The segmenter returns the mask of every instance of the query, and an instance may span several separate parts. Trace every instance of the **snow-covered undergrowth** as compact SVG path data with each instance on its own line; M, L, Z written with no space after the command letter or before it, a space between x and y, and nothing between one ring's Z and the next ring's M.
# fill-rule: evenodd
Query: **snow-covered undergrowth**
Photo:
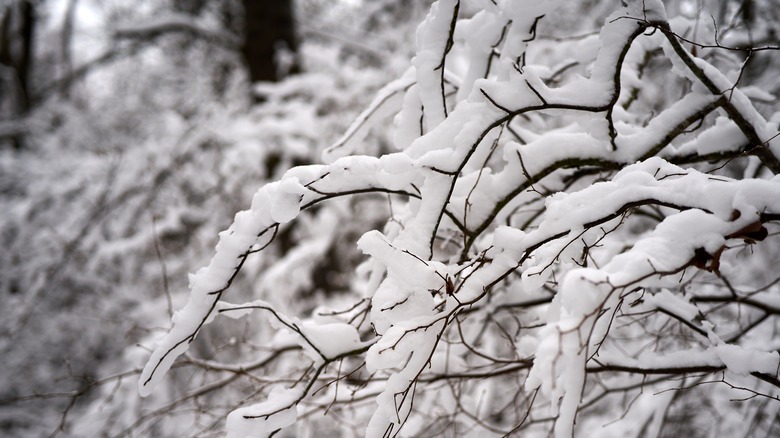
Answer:
M300 47L306 72L279 84L260 84L255 89L263 104L248 106L249 90L237 83L241 65L224 83L213 85L211 71L196 63L200 55L212 63L224 60L196 41L189 48L186 67L160 63L158 56L182 49L174 36L94 73L100 77L75 89L72 101L52 99L29 117L32 128L25 150L0 149L0 243L0 285L5 301L0 313L0 364L6 377L0 384L0 436L47 436L53 432L76 436L112 435L127 430L145 434L155 424L142 411L156 402L140 403L134 382L146 358L147 344L168 329L169 312L186 302L188 271L210 259L218 231L230 225L233 214L250 202L258 185L281 177L287 168L317 160L321 150L337 139L394 69L390 59L381 69L365 66L330 41L308 41ZM267 293L271 286L285 287L285 311L307 312L313 307L301 298L343 285L339 271L355 264L356 257L338 257L349 241L373 225L349 224L354 212L364 208L365 201L336 203L279 234L277 243L246 265L234 293L247 298ZM190 350L196 358L236 357L241 348L256 348L244 342L244 330L232 323L211 325L214 344L204 335ZM181 428L204 428L184 419L163 431L162 435L190 435ZM374 200L381 208L365 211L365 223L378 222L387 202ZM221 102L209 88L226 87ZM186 386L173 379L170 396ZM324 264L334 273L326 276Z
M172 316L172 329L156 341L137 386L147 405L113 406L110 422L152 433L188 434L225 428L229 436L549 436L744 436L776 433L780 390L777 328L780 305L778 224L780 213L780 143L775 98L747 81L762 83L761 74L750 70L744 56L777 56L774 48L749 52L728 49L767 31L760 25L731 27L716 43L714 25L696 15L669 17L661 0L630 1L607 17L597 34L543 24L566 12L563 2L466 2L439 0L417 30L417 52L407 72L386 86L319 163L292 167L278 181L263 185L220 237L211 261L189 277L190 299ZM290 304L302 271L327 259L323 292ZM332 251L334 235L363 252L362 264L343 272L327 272L348 250ZM272 268L265 253L289 242L290 227L309 236ZM207 360L192 352L193 341L205 337L231 351ZM392 123L392 151L385 151L371 135ZM228 339L219 339L210 329L216 324L244 324ZM237 286L246 275L258 279L251 291ZM96 407L89 415L105 424L107 415Z

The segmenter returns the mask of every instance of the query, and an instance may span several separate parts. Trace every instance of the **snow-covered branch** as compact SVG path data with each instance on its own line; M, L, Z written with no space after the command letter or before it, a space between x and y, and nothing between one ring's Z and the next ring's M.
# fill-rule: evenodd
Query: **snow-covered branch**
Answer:
M164 16L156 17L148 21L140 22L119 24L114 30L114 38L124 38L147 39L156 37L163 34L174 32L183 32L197 38L201 38L209 42L234 50L241 47L241 38L223 29L207 27L198 22L194 17L184 14L176 14L170 13Z
M227 430L236 436L266 436L285 428L315 424L313 412L345 416L369 437L428 436L444 433L506 435L521 431L531 436L643 436L650 426L656 432L681 425L673 414L698 396L724 411L737 387L747 394L744 408L757 415L780 395L780 345L771 338L779 323L778 279L766 278L780 255L780 169L777 115L742 91L743 62L735 51L719 45L696 44L699 54L689 49L696 20L668 16L662 1L632 1L606 18L598 36L552 27L558 38L537 38L537 32L561 13L556 2L482 2L477 9L470 2L436 1L417 32L418 51L407 73L385 87L325 156L331 164L292 167L280 181L264 185L221 237L211 262L190 278L190 301L173 316L173 328L158 341L138 383L141 395L148 396L206 326L221 315L269 314L273 335L257 333L276 352L299 345L299 363L266 367L271 374L294 382L269 390L264 375L262 388L227 418ZM283 306L262 295L245 304L231 304L233 279L288 226L340 199L364 193L388 205L381 224L368 225L354 240L365 260L353 269L342 312L319 308L304 315L288 316ZM369 156L372 134L387 128L389 115L395 115L392 137L396 151ZM728 417L718 433L737 429L741 419ZM721 382L703 394L703 375ZM243 369L220 364L215 370L238 372Z

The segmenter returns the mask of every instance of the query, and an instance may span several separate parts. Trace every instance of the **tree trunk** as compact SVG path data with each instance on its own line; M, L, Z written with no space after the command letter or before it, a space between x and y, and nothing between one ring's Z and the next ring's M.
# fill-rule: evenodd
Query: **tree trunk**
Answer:
M0 9L0 121L6 121L15 122L23 118L29 109L29 76L31 60L35 17L34 5L29 1L22 0L6 5ZM22 144L22 133L13 133L9 136L14 147L20 148Z
M287 74L298 72L298 64L296 58L297 45L292 0L243 0L245 23L244 21L245 41L242 51L247 63L251 81L277 81L281 79ZM281 60L286 50L291 56Z

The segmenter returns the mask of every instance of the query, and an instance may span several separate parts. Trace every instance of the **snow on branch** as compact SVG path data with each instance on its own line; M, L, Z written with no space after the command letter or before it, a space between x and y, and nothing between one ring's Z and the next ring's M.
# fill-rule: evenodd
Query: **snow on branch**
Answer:
M219 315L266 314L279 335L257 334L256 341L277 350L299 346L298 364L280 354L259 379L296 375L284 385L262 390L227 417L227 429L236 436L269 436L282 429L320 424L315 413L334 414L334 428L345 416L369 437L432 436L454 429L457 433L570 437L575 435L642 436L648 428L681 427L673 414L700 396L725 413L736 387L748 393L745 408L758 415L763 408L753 397L780 404L780 344L771 340L780 314L778 278L769 278L780 253L780 199L778 118L741 91L742 63L733 51L700 57L685 47L695 20L679 17L668 20L662 1L632 1L606 18L598 36L567 38L566 29L545 26L564 13L555 2L481 2L479 11L463 18L459 0L436 1L417 33L418 52L406 74L387 85L325 156L332 164L293 167L280 181L264 185L221 237L210 264L191 276L189 302L174 315L172 330L159 341L139 380L139 391L146 397L207 324ZM317 304L350 301L345 310L289 316L265 295L245 304L228 304L231 283L251 259L288 227L321 209L340 208L328 201L369 193L374 211L383 211L384 226L370 225L357 212L353 220L364 227L354 242L365 262L351 267L349 289L336 299L324 290ZM396 115L390 133L397 151L376 157L359 155L374 131L388 130L390 115ZM720 435L738 429L742 419L725 416ZM555 38L538 36L551 30L563 34Z
M169 13L162 16L153 18L143 22L124 23L117 26L113 29L115 38L152 38L164 34L174 32L183 32L230 49L239 49L242 43L241 38L223 29L208 27L198 23L194 17L184 14Z

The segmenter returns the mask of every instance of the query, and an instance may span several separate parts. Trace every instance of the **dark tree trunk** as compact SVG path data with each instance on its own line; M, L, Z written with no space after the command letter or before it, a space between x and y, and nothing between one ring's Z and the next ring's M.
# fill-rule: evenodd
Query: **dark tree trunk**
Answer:
M16 122L23 118L29 109L29 81L35 19L34 5L30 1L20 0L0 7L0 122L5 121ZM13 133L9 136L14 146L18 148L22 146L22 132Z
M243 0L244 14L245 43L242 50L247 63L251 81L278 81L286 74L298 72L297 61L293 58L292 63L288 65L280 65L278 61L278 54L280 50L286 50L293 54L297 52L297 47L292 0Z

